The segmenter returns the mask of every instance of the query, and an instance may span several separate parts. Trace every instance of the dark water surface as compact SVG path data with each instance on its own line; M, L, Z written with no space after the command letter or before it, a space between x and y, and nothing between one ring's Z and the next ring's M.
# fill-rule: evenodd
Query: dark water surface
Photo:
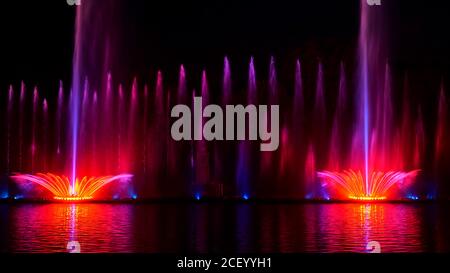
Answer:
M79 241L81 252L148 252L152 253L195 252L201 253L296 252L364 252L368 241L378 241L382 252L448 252L450 248L450 207L432 204L307 204L203 203L166 203L158 204L0 204L0 252L65 252L68 241Z

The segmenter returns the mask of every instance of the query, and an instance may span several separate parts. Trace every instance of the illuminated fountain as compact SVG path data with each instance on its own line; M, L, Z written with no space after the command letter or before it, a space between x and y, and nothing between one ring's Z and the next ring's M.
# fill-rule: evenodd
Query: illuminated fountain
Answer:
M247 61L220 56L215 62L223 62L223 69L218 72L208 66L197 69L191 64L173 64L174 71L161 71L157 66L148 78L148 71L123 74L116 43L128 41L117 36L112 42L106 36L114 36L123 30L114 19L107 21L110 6L99 1L89 1L78 7L72 81L69 87L61 81L48 90L20 83L13 84L4 92L0 92L1 111L5 110L6 122L0 125L6 132L0 139L0 174L10 177L15 183L0 181L0 198L41 198L44 194L38 189L46 189L55 199L68 201L98 199L173 198L236 198L244 200L255 198L280 198L330 200L390 200L429 195L436 183L432 173L442 174L447 168L450 147L444 142L450 135L448 120L448 95L443 84L436 90L438 106L434 114L418 100L408 86L411 80L406 77L390 79L396 74L391 72L387 55L383 50L383 20L379 20L382 7L366 5L365 1L361 2L361 27L357 60L317 58L316 53L301 55L296 59L271 56L259 58L248 56ZM170 135L172 107L177 104L193 105L193 96L202 94L204 104L216 104L224 107L229 104L280 104L280 143L278 151L261 153L258 142L246 141L207 142L203 141L174 141ZM395 82L404 81L402 94L394 91ZM436 124L423 122L435 116ZM422 179L422 174L430 176L429 182Z
M114 176L92 177L84 177L81 179L76 179L75 183L65 176L58 176L50 173L46 174L39 173L35 175L24 175L18 174L11 177L18 181L28 181L42 186L53 194L55 200L68 201L75 201L90 200L94 198L96 192L111 182L118 180L127 180L132 178L132 175L126 174Z
M358 108L356 112L358 118L352 138L350 160L348 164L351 167L347 170L328 170L318 172L318 176L326 187L334 188L340 198L365 201L378 200L384 200L388 198L394 198L391 193L397 186L406 187L417 175L418 162L413 162L413 171L398 171L407 167L405 156L400 147L407 147L408 139L407 133L396 129L394 125L394 118L392 106L391 83L389 66L383 61L385 57L382 44L384 31L381 18L382 17L381 8L374 8L367 5L366 1L362 0L360 4L361 8L359 50L359 76L357 90L359 94L357 101ZM414 142L414 157L420 157L423 144L423 126L419 114L419 120L417 124ZM330 148L332 152L341 144L335 140L340 135L334 131L338 129L336 125L333 129L332 143ZM340 158L331 158L329 168L338 169ZM339 105L336 114L335 126L339 121ZM337 154L330 153L330 157L337 157ZM407 108L402 110L406 112Z
M124 166L129 159L128 151L133 151L132 145L135 135L135 113L137 97L137 86L135 80L132 87L129 108L126 109L131 114L126 119L129 128L122 128L124 118L120 117L118 131L112 128L114 118L111 99L111 77L108 73L106 88L102 90L101 98L104 105L100 109L98 92L90 88L86 75L90 74L88 69L91 65L87 49L93 47L96 42L89 38L99 33L89 31L91 22L89 13L93 11L87 7L77 8L75 27L75 43L73 59L72 84L68 103L64 103L64 92L61 82L58 95L57 124L57 158L61 153L61 134L63 121L69 121L69 127L66 141L68 148L65 155L69 160L68 167L63 167L64 171L69 172L71 176L58 175L51 173L17 174L10 176L14 181L19 182L27 181L43 187L50 192L55 200L66 201L77 201L94 199L99 190L114 181L128 181L134 176L130 174L110 175L98 175L105 172L121 172L128 168ZM32 104L31 159L30 172L34 173L37 168L37 158L40 152L38 148L38 126L43 126L42 139L43 143L40 147L43 151L47 150L46 140L49 136L47 127L48 119L48 105L45 98L43 102L42 113L39 113L39 90L34 87ZM114 145L110 138L104 135L113 135L117 131L119 140L115 143L118 150L118 168L111 168L109 165L112 160L102 164L98 162L100 159L98 146L107 144L101 149L110 157L114 156L107 149ZM118 90L120 102L119 107L119 115L124 115L123 102L123 87L119 86ZM20 107L23 114L25 87L22 83ZM48 169L46 156L43 152L40 158L44 161L39 167L44 170ZM80 173L91 174L88 176L79 176ZM105 126L99 131L96 126ZM38 122L38 118L43 118L42 123ZM67 108L69 112L63 118ZM13 94L12 87L10 93L11 98ZM126 137L126 142L120 139ZM99 109L105 111L100 114ZM10 100L9 105L13 105ZM124 153L122 149L127 149Z
M388 198L388 194L392 187L398 183L402 183L406 179L414 178L417 174L417 170L409 172L397 172L393 171L389 172L371 172L369 179L365 178L361 171L356 172L352 170L340 172L331 172L327 171L319 172L319 177L330 181L344 190L348 198L353 200L368 201L386 200Z

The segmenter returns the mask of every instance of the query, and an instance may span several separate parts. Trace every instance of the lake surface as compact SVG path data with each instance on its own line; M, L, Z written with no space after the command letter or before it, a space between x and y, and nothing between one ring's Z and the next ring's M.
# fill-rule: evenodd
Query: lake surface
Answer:
M381 247L381 252L448 252L450 248L450 207L432 204L286 204L229 203L165 203L157 204L0 204L0 252L67 252L66 246L69 241L79 242L81 252L122 252L175 253L182 252L207 253L338 252L364 252L368 242L377 241Z

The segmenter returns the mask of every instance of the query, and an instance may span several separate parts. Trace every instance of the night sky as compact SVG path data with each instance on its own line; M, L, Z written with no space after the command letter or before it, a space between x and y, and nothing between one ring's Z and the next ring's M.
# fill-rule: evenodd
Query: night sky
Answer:
M203 68L221 70L223 56L227 54L236 66L235 73L244 72L251 54L265 70L270 55L277 57L281 66L288 66L298 57L314 65L318 59L334 64L342 60L350 63L354 57L358 33L359 16L358 1L269 1L265 0L253 1L176 1L172 0L158 1L135 0L131 1L117 1L118 11L110 15L115 22L114 27L120 49L116 63L120 62L124 81L130 81L131 75L150 78L151 72L158 68L176 76L179 64L183 63L195 73ZM60 79L70 82L73 42L75 7L67 5L65 0L45 1L9 1L2 4L0 18L0 34L2 38L2 49L0 53L0 88L6 91L8 84L18 84L21 79L30 84L45 87L52 86ZM447 75L450 62L449 54L450 40L447 27L450 23L449 10L444 1L403 1L382 1L390 27L386 31L390 54L390 61L394 69L416 71L422 74Z

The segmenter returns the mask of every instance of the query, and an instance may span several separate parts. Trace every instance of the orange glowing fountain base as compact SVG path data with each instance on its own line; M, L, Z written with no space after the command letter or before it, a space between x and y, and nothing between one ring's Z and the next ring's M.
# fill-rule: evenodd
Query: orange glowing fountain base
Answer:
M93 199L95 194L102 188L113 181L124 180L130 179L133 176L129 174L124 174L113 176L87 177L80 178L82 179L77 178L74 184L74 188L72 188L72 184L68 177L55 175L50 173L45 174L41 173L34 174L36 175L22 174L17 174L12 176L12 178L18 181L28 181L39 185L51 192L54 196L53 199L61 201L80 201Z
M379 201L387 199L390 191L397 184L402 183L407 179L412 179L418 174L419 170L414 170L409 172L387 171L389 172L373 171L367 181L361 171L346 170L342 172L336 172L326 171L318 172L318 177L336 187L338 191L351 200L364 201Z

